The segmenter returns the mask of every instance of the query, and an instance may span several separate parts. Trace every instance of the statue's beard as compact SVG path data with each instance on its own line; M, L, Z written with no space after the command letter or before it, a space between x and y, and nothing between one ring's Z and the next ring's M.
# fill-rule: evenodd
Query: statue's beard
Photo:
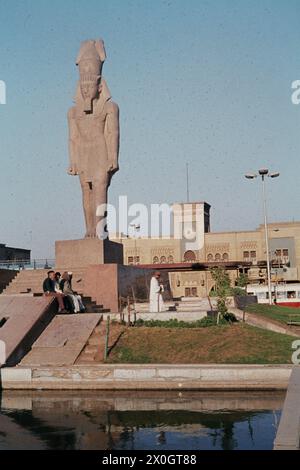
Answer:
M85 97L83 101L84 105L84 111L88 113L88 112L92 112L92 107L93 99L95 98L88 97L86 99Z
M83 101L83 107L85 112L92 112L93 106L93 101L98 98L98 93L94 91L92 92L94 93L90 93L87 95L83 95L81 92L81 94Z

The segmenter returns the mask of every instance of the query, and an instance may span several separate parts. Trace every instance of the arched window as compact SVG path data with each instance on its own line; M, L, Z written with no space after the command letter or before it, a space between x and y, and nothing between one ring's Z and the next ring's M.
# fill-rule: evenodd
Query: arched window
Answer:
M221 256L220 253L216 253L215 257L215 261L220 261L221 260Z
M162 264L166 263L166 257L165 256L161 256L160 261L161 265Z
M154 256L153 259L153 264L158 264L159 262L159 258L156 256Z
M174 263L174 259L172 255L169 255L168 258L168 263L171 263L169 264Z
M207 260L208 262L212 262L213 260L213 254L209 253L207 256Z
M228 253L223 253L222 257L223 261L228 261L229 257Z
M184 253L184 262L192 262L196 261L196 257L195 253L191 250L189 250Z

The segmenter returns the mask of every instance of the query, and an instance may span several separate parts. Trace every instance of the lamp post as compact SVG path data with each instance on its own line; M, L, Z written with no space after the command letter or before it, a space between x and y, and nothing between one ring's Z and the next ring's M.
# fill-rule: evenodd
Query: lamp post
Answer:
M265 242L266 246L266 254L267 268L268 286L269 300L269 304L272 305L272 296L271 279L270 264L269 241L268 235L267 214L266 192L265 185L265 179L267 176L271 178L275 178L281 175L277 172L270 173L268 169L264 168L258 170L258 174L254 173L249 173L244 176L248 179L255 179L257 176L261 176L262 184L263 207L264 215Z
M140 224L130 224L134 229L134 235L135 233L134 240L135 240L134 245L135 249L134 247L134 254L135 252L134 259L134 264L137 264L137 250L136 235L138 230L139 232L140 228Z

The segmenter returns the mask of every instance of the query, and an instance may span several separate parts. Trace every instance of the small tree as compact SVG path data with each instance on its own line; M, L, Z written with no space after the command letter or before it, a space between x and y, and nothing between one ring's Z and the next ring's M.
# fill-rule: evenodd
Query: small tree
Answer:
M245 273L240 273L239 277L238 277L236 282L236 286L239 287L243 288L246 287L249 282L249 278L247 274Z
M215 283L215 291L218 299L217 304L218 313L224 318L227 316L228 310L226 303L226 298L230 291L231 286L230 285L230 278L228 274L223 267L217 267L211 269L211 275Z

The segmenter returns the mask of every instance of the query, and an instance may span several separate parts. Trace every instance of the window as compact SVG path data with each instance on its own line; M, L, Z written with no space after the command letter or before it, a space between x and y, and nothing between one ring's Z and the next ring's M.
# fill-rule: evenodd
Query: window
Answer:
M193 296L197 296L197 287L192 287L192 293L191 291L192 295Z
M161 265L162 264L166 263L166 257L165 256L161 256L160 261Z
M249 251L244 251L243 254L243 258L245 259L249 259Z
M195 253L191 250L189 250L184 253L184 262L192 262L196 261L196 257Z
M276 297L279 299L285 299L286 297L286 292L282 291L277 291L276 293Z
M228 253L223 253L222 257L223 261L228 261L229 257Z
M276 249L275 254L277 258L280 258L281 256L281 249Z
M251 251L250 254L250 258L255 259L256 259L256 251Z
M187 287L186 289L185 287L185 297L190 297L191 295L191 289Z
M171 263L169 264L174 263L174 259L172 255L171 254L168 258L168 263Z
M159 262L159 258L156 256L154 256L153 259L153 264L158 264Z
M213 261L213 254L209 253L207 256L207 261L209 262Z
M283 249L282 251L283 257L289 257L289 250L287 249Z
M221 255L218 253L216 253L215 257L215 261L220 261L221 259Z
M129 256L128 259L128 264L131 265L134 263L134 259L133 256Z
M140 263L140 258L141 257L137 256L135 258L135 263L138 264Z

